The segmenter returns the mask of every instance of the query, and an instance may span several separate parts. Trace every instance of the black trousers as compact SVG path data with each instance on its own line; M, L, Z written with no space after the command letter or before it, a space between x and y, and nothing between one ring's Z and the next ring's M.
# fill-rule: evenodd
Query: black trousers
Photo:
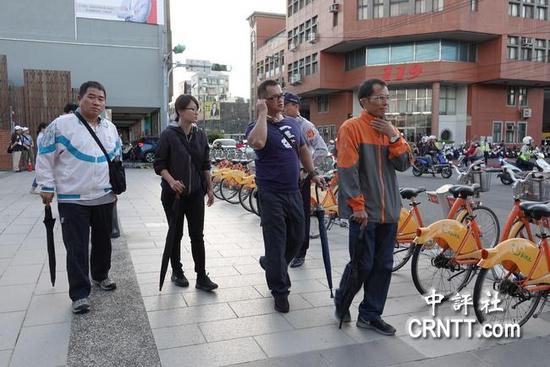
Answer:
M306 178L303 183L301 189L301 194L304 216L304 238L298 251L296 255L297 258L305 258L307 251L309 248L310 237L311 213L311 178Z
M298 191L291 193L280 193L265 191L260 189L258 192L258 197L260 208L260 213L264 242L266 261L266 278L268 286L274 296L288 294L291 284L288 274L288 265L295 255L300 245L303 241L304 231L304 215L301 195Z
M67 269L69 285L69 296L73 301L84 298L89 296L91 288L89 276L90 269L93 280L101 281L108 277L111 264L111 239L113 203L95 206L86 206L77 204L59 203L58 207L64 244L67 252ZM91 228L91 252L89 252L90 230Z
M176 231L176 242L173 247L171 258L172 271L175 275L179 276L183 275L183 268L181 262L181 240L183 236L183 230L185 218L187 218L189 235L191 244L191 250L195 266L194 271L200 275L205 275L205 249L203 232L204 228L204 221L205 209L204 196L200 190L182 197L180 205L180 215L183 220L177 224ZM173 207L175 197L175 193L169 189L163 188L161 194L161 200L168 223L172 223L172 219L176 214Z

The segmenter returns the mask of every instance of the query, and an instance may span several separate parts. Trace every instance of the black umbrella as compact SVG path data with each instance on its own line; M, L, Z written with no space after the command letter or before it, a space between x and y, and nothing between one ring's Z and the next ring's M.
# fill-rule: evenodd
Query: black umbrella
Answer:
M182 222L182 213L180 213L180 202L181 200L179 195L176 195L174 201L172 208L173 212L169 226L164 249L162 259L160 275L159 288L161 292L164 281L175 240L176 232L177 225Z
M316 185L315 190L317 202L316 207L314 211L315 216L318 218L319 227L319 231L321 243L323 259L326 275L327 281L330 291L331 298L334 298L333 291L333 286L331 268L331 264L327 232L324 221L325 215L325 211L320 203L318 189L318 185Z
M340 320L339 328L341 329L344 317L348 312L354 297L359 291L363 285L364 281L360 267L360 261L363 256L364 250L364 244L365 228L361 227L359 235L353 247L353 252L351 260L347 266L350 267L349 271L345 271L342 278L338 292L342 292L339 303L338 308Z
M55 285L56 273L56 262L55 253L54 236L53 232L56 219L53 217L51 207L50 205L45 205L45 216L43 222L45 224L47 237L47 247L49 264L50 276L51 282L53 287Z

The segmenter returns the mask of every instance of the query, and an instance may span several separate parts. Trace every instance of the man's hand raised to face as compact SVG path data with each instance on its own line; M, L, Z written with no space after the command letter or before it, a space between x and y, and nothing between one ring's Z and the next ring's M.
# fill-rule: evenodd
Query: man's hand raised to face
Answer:
M380 118L374 118L370 123L373 128L377 131L389 137L390 138L396 136L400 135L399 134L398 130L391 124L391 122L384 120Z

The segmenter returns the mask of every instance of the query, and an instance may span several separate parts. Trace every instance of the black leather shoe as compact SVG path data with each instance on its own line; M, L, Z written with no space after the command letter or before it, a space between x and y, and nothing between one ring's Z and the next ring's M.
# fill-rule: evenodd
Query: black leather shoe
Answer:
M292 268L294 268L299 267L303 265L305 261L305 258L303 257L296 257L291 261L290 266Z
M283 313L287 313L289 312L289 308L288 295L277 295L279 296L274 296L274 309L279 312Z
M171 279L172 283L173 281L175 285L179 287L187 287L189 286L189 282L183 273L181 276L177 276L173 274L172 273Z
M388 324L381 319L366 321L359 317L356 324L358 328L372 329L376 331L381 334L389 336L395 335L396 329L392 326Z
M200 289L206 291L211 291L219 287L218 286L217 284L211 281L207 274L203 275L197 275L196 286L197 289Z

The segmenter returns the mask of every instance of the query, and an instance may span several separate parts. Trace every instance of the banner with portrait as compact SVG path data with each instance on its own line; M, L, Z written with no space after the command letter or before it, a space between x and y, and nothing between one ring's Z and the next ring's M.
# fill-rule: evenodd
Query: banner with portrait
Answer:
M221 111L220 110L220 102L216 101L205 101L202 106L201 110L203 111L204 116L203 120L220 120Z
M85 18L131 22L164 25L164 0L75 0L75 16L78 18Z

